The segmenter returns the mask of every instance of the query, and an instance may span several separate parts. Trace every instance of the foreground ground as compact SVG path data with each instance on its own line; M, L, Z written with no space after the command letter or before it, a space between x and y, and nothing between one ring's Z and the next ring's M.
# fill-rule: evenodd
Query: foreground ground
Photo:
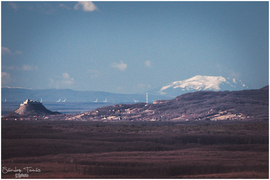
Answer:
M268 138L269 126L267 121L258 123L238 121L233 123L229 121L219 122L200 122L200 124L191 123L153 122L123 122L119 123L62 121L2 121L2 178L12 178L23 176L30 178L269 178L269 157Z

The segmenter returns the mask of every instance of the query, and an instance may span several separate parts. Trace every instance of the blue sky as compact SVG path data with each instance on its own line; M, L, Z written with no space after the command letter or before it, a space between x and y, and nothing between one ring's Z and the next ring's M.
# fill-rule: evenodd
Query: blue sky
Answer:
M268 2L142 2L44 2L17 2L1 1L1 44L2 86L19 87L38 89L46 89L53 88L64 89L104 91L118 93L140 93L169 84L174 81L183 80L198 75L220 76L239 79L251 88L261 88L269 83L269 60L268 13L269 7Z

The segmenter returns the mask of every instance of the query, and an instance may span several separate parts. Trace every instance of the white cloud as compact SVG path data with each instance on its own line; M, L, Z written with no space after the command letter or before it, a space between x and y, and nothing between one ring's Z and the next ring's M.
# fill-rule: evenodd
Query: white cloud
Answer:
M22 53L22 52L17 50L13 53L6 47L1 47L1 51L2 55L21 55Z
M27 71L38 70L38 67L36 66L24 65L21 67L17 67L17 69Z
M64 9L70 10L70 6L69 8L68 6L64 4L61 4L58 6Z
M53 14L57 11L57 7L50 5L52 4L45 3L41 3L43 4L37 4L35 8L38 12L45 14Z
M71 78L69 74L67 73L62 73L61 76L57 76L53 78L51 78L49 79L50 83L50 86L58 89L61 88L65 88L70 87L70 84L71 86L74 82L74 78Z
M10 80L10 75L6 72L1 72L1 76L2 84L7 84Z
M6 47L1 47L1 51L2 55L12 54L11 53L11 51Z
M41 2L35 3L27 3L19 4L16 2L10 2L9 4L16 12L18 9L29 10L31 12L36 12L46 14L54 14L57 10L58 7L57 6L44 2L42 4ZM67 8L71 9L67 6L63 5L59 6L59 7L63 8Z
M16 66L18 67L10 66L2 66L3 69L10 70L18 70L29 71L38 70L39 68L37 66L23 65L20 67Z
M62 75L64 79L69 79L70 78L68 73L63 73Z
M89 1L79 1L74 7L75 10L78 10L82 8L84 10L82 11L86 11L89 12L94 11L98 9L94 4L93 2Z
M126 67L127 69L127 64L123 63L123 61L122 62L121 60L119 64L115 63L111 65L113 66L111 67L116 68L122 71L125 71Z
M73 84L74 82L74 78L70 78L69 74L67 73L63 73L62 76L63 77L62 82L64 85L67 84Z
M18 5L12 2L10 2L9 5L15 10L19 9L18 8Z
M151 61L145 61L145 63L144 63L146 67L151 67Z

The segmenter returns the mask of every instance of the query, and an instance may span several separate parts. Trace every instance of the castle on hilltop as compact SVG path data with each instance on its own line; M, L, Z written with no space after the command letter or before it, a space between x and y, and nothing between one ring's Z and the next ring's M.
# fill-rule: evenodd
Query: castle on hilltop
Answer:
M37 101L35 101L27 99L26 101L20 104L20 106L26 105L29 104L43 104L41 102Z

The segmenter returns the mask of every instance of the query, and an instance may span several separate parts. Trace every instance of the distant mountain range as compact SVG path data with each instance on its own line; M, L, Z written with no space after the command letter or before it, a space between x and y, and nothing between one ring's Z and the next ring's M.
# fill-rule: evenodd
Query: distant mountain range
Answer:
M250 88L246 85L240 80L238 80L234 78L225 78L221 76L206 76L198 75L191 78L185 80L177 81L168 84L152 91L152 94L166 95L169 96L178 96L189 92L204 91L227 91L225 90L233 91L246 90Z
M76 91L68 89L51 89L37 90L18 88L2 87L2 101L13 102L21 102L27 99L37 100L45 102L99 102L122 103L129 103L146 102L146 94L122 94L112 93L101 91ZM149 104L157 100L165 100L175 98L175 97L186 93L200 91L233 91L246 90L250 88L240 80L233 78L225 78L221 76L206 76L198 75L191 78L184 80L176 81L152 90L148 91L148 98Z
M146 102L146 94L119 94L100 91L76 91L68 89L51 89L37 90L18 88L2 87L2 102L22 102L28 99L45 102L97 102L120 103L127 103L142 102ZM149 94L148 99L149 97L149 104L159 99L170 99L170 97L163 95L153 95Z

